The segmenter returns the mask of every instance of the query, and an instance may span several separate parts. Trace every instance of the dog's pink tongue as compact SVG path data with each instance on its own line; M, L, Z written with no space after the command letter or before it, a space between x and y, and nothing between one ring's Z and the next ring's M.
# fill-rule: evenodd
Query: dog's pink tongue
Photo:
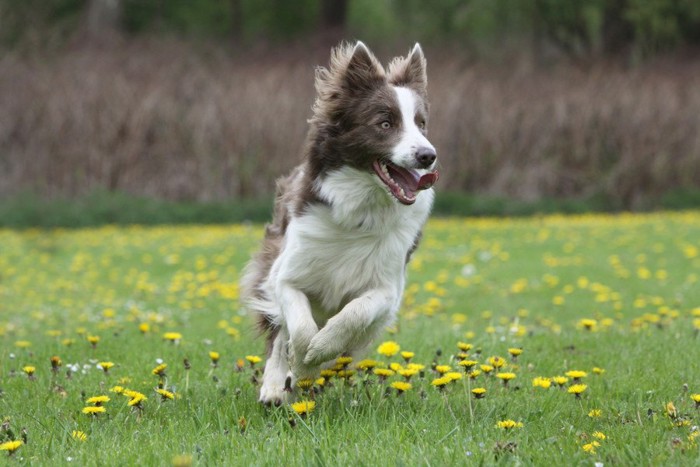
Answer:
M392 177L404 187L404 188L413 192L430 188L438 179L438 171L428 173L421 176L414 170L404 168L396 166L389 166L389 171L392 173Z
M434 171L426 174L420 177L418 181L416 189L420 190L424 190L429 188L433 186L438 179L439 175L438 171Z

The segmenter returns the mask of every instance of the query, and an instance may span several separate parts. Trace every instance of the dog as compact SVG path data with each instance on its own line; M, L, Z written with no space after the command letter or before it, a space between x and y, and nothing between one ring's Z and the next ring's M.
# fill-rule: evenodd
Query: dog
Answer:
M241 295L244 306L256 315L260 331L267 335L267 356L259 399L262 403L279 405L289 401L297 380L316 377L322 365L341 355L358 355L395 319L399 309L405 283L406 266L420 239L422 230L432 208L434 193L432 187L438 178L436 150L427 138L428 111L426 61L420 45L416 44L407 56L394 58L385 70L365 44L358 42L354 44L343 43L331 51L330 67L317 67L315 77L316 98L303 153L303 162L286 177L278 180L273 219L266 227L262 247L245 268L241 281Z

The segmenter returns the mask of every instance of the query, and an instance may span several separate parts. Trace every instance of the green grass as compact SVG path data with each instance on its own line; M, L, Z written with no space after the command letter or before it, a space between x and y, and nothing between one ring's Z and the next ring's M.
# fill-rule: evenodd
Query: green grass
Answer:
M233 199L218 201L174 201L99 190L75 199L59 198L44 199L29 192L0 198L0 228L53 228L62 227L73 228L105 225L224 224L248 222L265 222L269 219L272 206L272 196L256 198ZM631 209L637 211L697 209L700 204L700 190L677 190L655 197L650 195L636 200L633 206L601 194L584 198L556 198L527 201L495 196L474 195L461 192L438 192L433 210L433 217L490 216L528 216L558 213L579 214L590 212L618 212Z
M413 376L413 388L399 397L384 384L358 373L350 385L337 378L316 397L316 409L303 419L286 407L266 409L256 402L257 390L249 363L237 372L237 360L264 353L264 342L255 338L250 318L239 310L237 279L250 253L256 249L263 230L259 226L107 227L70 230L0 230L0 414L8 420L0 430L1 441L20 438L24 427L28 441L10 459L10 464L63 465L170 465L175 461L197 465L412 465L499 464L566 465L700 465L700 438L693 439L693 427L700 425L700 412L689 396L700 392L700 212L610 216L544 217L514 219L434 219L428 225L423 242L409 268L409 281L400 320L384 337L415 353L413 361L427 365L424 377ZM518 375L507 387L492 375L459 380L440 391L431 386L433 362L457 367L458 341L474 344L469 356L484 364L491 355L507 358L506 370ZM533 377L561 375L570 370L585 370L587 389L579 400L565 389L532 387ZM160 379L151 372L161 360L168 364L165 386L178 396L172 401L160 401L154 390ZM127 406L127 398L108 391L118 383L148 396L140 411ZM88 396L109 395L106 414L94 417L80 413ZM593 454L583 451L597 430L606 436ZM524 424L507 432L495 425L506 418ZM468 391L475 386L487 388L486 398L476 401ZM60 371L53 375L49 359L56 354L63 361ZM167 331L183 333L177 345L162 338ZM522 347L523 353L514 363L507 354L510 347ZM116 363L107 375L95 366L103 360ZM580 326L582 318L596 319L595 329L589 331ZM212 368L209 351L221 353L218 368ZM669 401L678 409L676 419L666 415ZM37 367L32 380L22 370L27 364ZM72 439L74 429L87 433L86 441ZM94 349L87 341L87 335L101 337ZM372 348L368 357L385 362ZM592 409L600 409L601 417L589 417ZM150 326L145 334L138 328L144 322ZM70 364L78 370L66 376ZM594 366L606 371L594 375Z

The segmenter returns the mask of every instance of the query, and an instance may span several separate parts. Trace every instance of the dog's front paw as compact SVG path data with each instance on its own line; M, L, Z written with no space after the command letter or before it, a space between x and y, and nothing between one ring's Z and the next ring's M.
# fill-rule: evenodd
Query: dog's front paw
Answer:
M335 358L342 353L347 350L348 342L351 336L341 330L339 326L334 326L329 322L325 327L313 337L310 343L304 359L304 365L319 366L324 363Z
M268 406L279 406L287 403L293 398L292 381L292 377L289 373L284 380L276 379L273 381L264 381L260 391L259 403L260 402Z
M318 333L318 329L316 325L309 324L309 325L299 327L290 333L289 362L293 369L295 376L300 377L300 373L296 370L300 370L299 366L303 364L306 354L308 348L315 335Z

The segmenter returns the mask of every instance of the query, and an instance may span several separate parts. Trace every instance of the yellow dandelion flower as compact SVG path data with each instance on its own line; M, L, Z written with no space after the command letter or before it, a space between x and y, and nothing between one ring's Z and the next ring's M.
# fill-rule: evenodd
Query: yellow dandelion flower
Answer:
M592 370L593 373L597 375L602 375L606 370L602 368L598 367L593 367Z
M325 370L321 370L320 375L322 377L329 379L337 375L337 371L332 369L323 369Z
M13 441L7 441L0 444L0 451L7 451L9 455L11 455L24 444L23 440L15 440Z
M594 418L598 418L602 416L602 410L600 409L591 409L588 414L589 417Z
M82 413L95 416L99 414L104 413L106 412L106 408L103 406L87 406L82 409Z
M296 413L301 416L305 416L309 414L314 410L316 405L315 401L302 401L291 404L292 410Z
M486 395L487 390L486 389L482 387L478 387L471 390L472 393L476 399L480 399L485 397Z
M305 378L307 379L301 379L297 381L297 385L300 389L305 390L310 389L313 385L314 381L309 378Z
M350 369L346 370L340 370L337 372L337 376L341 378L349 378L355 375L357 371Z
M452 381L449 377L443 376L442 377L434 379L431 383L431 385L437 387L438 389L442 389L448 384Z
M59 370L62 365L62 362L59 356L52 356L50 360L51 366L53 371L56 372Z
M465 372L468 372L474 367L478 364L478 362L474 360L462 360L457 364L462 367L463 367Z
M98 405L98 406L103 404L109 401L110 399L109 397L104 395L99 395L101 396L94 396L87 399L86 403L91 404Z
M261 357L253 355L248 355L244 358L250 363L251 367L252 367L256 364L261 362L262 361Z
M600 446L600 442L594 441L593 442L582 445L582 449L586 452L591 454L595 454L596 452L596 448Z
M692 400L695 402L696 406L696 408L700 408L700 393L690 394L691 401Z
M476 379L482 372L481 370L475 369L468 373L468 377L471 379Z
M579 321L577 326L582 329L589 331L595 331L598 323L597 321L598 320L585 318L580 320Z
M523 353L523 349L521 348L510 348L509 347L508 352L514 358L519 356Z
M134 391L130 391L130 393L129 397L131 398L128 402L128 406L132 406L140 407L142 402L147 400L147 397L143 394L139 392ZM124 393L126 396L126 391Z
M212 363L212 365L217 366L220 356L219 352L214 351L210 351L209 354L210 359Z
M578 370L577 370L566 371L565 375L575 381L580 380L580 379L588 376L588 373L584 371Z
M395 373L394 371L390 369L380 368L375 368L373 371L374 374L378 376L383 380L390 376L394 375Z
M24 340L18 340L20 341L16 341L15 344L16 347L25 349L31 347L32 343L30 341Z
M517 422L513 420L509 419L508 419L497 422L496 426L501 429L508 430L515 428L521 428L524 426L522 422Z
M397 354L400 350L399 344L394 341L386 341L378 346L377 351L380 355L387 357L391 357Z
M493 366L494 368L498 369L504 366L506 362L506 361L503 357L497 356L493 356L488 359L489 364Z
M678 417L678 413L676 408L673 402L668 402L666 405L666 415L674 419Z
M117 385L109 389L109 391L118 394L122 394L125 390L125 388L121 386Z
M533 388L534 387L540 387L546 389L547 389L552 386L551 385L552 381L550 378L542 377L535 377L532 381Z
M496 377L502 380L505 386L511 380L516 378L516 374L511 372L500 372L496 374Z
M326 378L322 377L318 377L314 382L317 386L322 387L324 386L326 382Z
M396 372L407 380L408 380L412 377L418 373L418 370L407 368L405 369L401 369Z
M37 369L33 366L29 365L22 367L22 370L27 376L32 377L34 374L36 370Z
M361 370L368 371L378 366L379 363L377 361L369 359L364 359L357 363L356 367Z
M415 353L414 352L406 351L401 351L400 354L403 359L407 362L409 362L415 355Z
M391 387L397 390L398 394L400 394L411 389L412 387L411 383L399 381L394 381L396 382L391 383Z
M491 373L494 369L493 365L483 364L479 366L481 370L484 374L488 374Z
M176 397L174 393L167 390L161 388L157 388L156 390L155 388L155 392L161 396L162 400L172 400Z
M166 373L165 371L168 365L166 363L162 363L152 369L152 374L158 376L163 377L167 374Z
M462 379L463 375L464 374L457 372L451 371L444 374L443 377L448 378L451 382L456 381Z
M463 342L459 342L458 341L457 346L461 351L466 352L470 351L473 347L473 345L468 343Z
M180 341L183 337L181 333L177 332L167 332L163 334L163 339L166 340L170 341L174 343Z
M139 331L143 334L147 334L149 331L150 333L150 324L146 322L144 322L139 324Z
M604 440L607 439L607 436L603 433L599 431L596 431L592 433L591 436L600 440Z
M403 369L403 366L400 364L396 362L393 362L389 364L389 368L394 371L397 372L402 369Z
M110 369L116 365L112 362L106 361L104 362L99 362L98 364L98 368L100 368L106 373L108 373L109 369Z
M451 371L451 367L448 365L436 365L435 367L435 371L440 374L443 375Z
M88 343L90 343L94 349L95 346L96 347L100 340L100 337L95 335L88 335L86 339L87 339Z
M552 378L552 381L558 385L558 386L562 387L570 380L566 377L562 376L556 376Z
M87 434L82 431L77 430L73 430L71 434L72 438L78 441L79 441L83 442L87 440Z
M580 398L581 394L586 391L588 385L584 384L575 384L571 386L570 386L567 391L569 394L573 394L577 397L575 398Z
M340 365L345 366L349 365L353 360L353 358L349 356L341 356L336 359L336 363Z
M408 363L407 368L408 369L415 370L419 372L424 370L425 369L425 365L417 363Z

